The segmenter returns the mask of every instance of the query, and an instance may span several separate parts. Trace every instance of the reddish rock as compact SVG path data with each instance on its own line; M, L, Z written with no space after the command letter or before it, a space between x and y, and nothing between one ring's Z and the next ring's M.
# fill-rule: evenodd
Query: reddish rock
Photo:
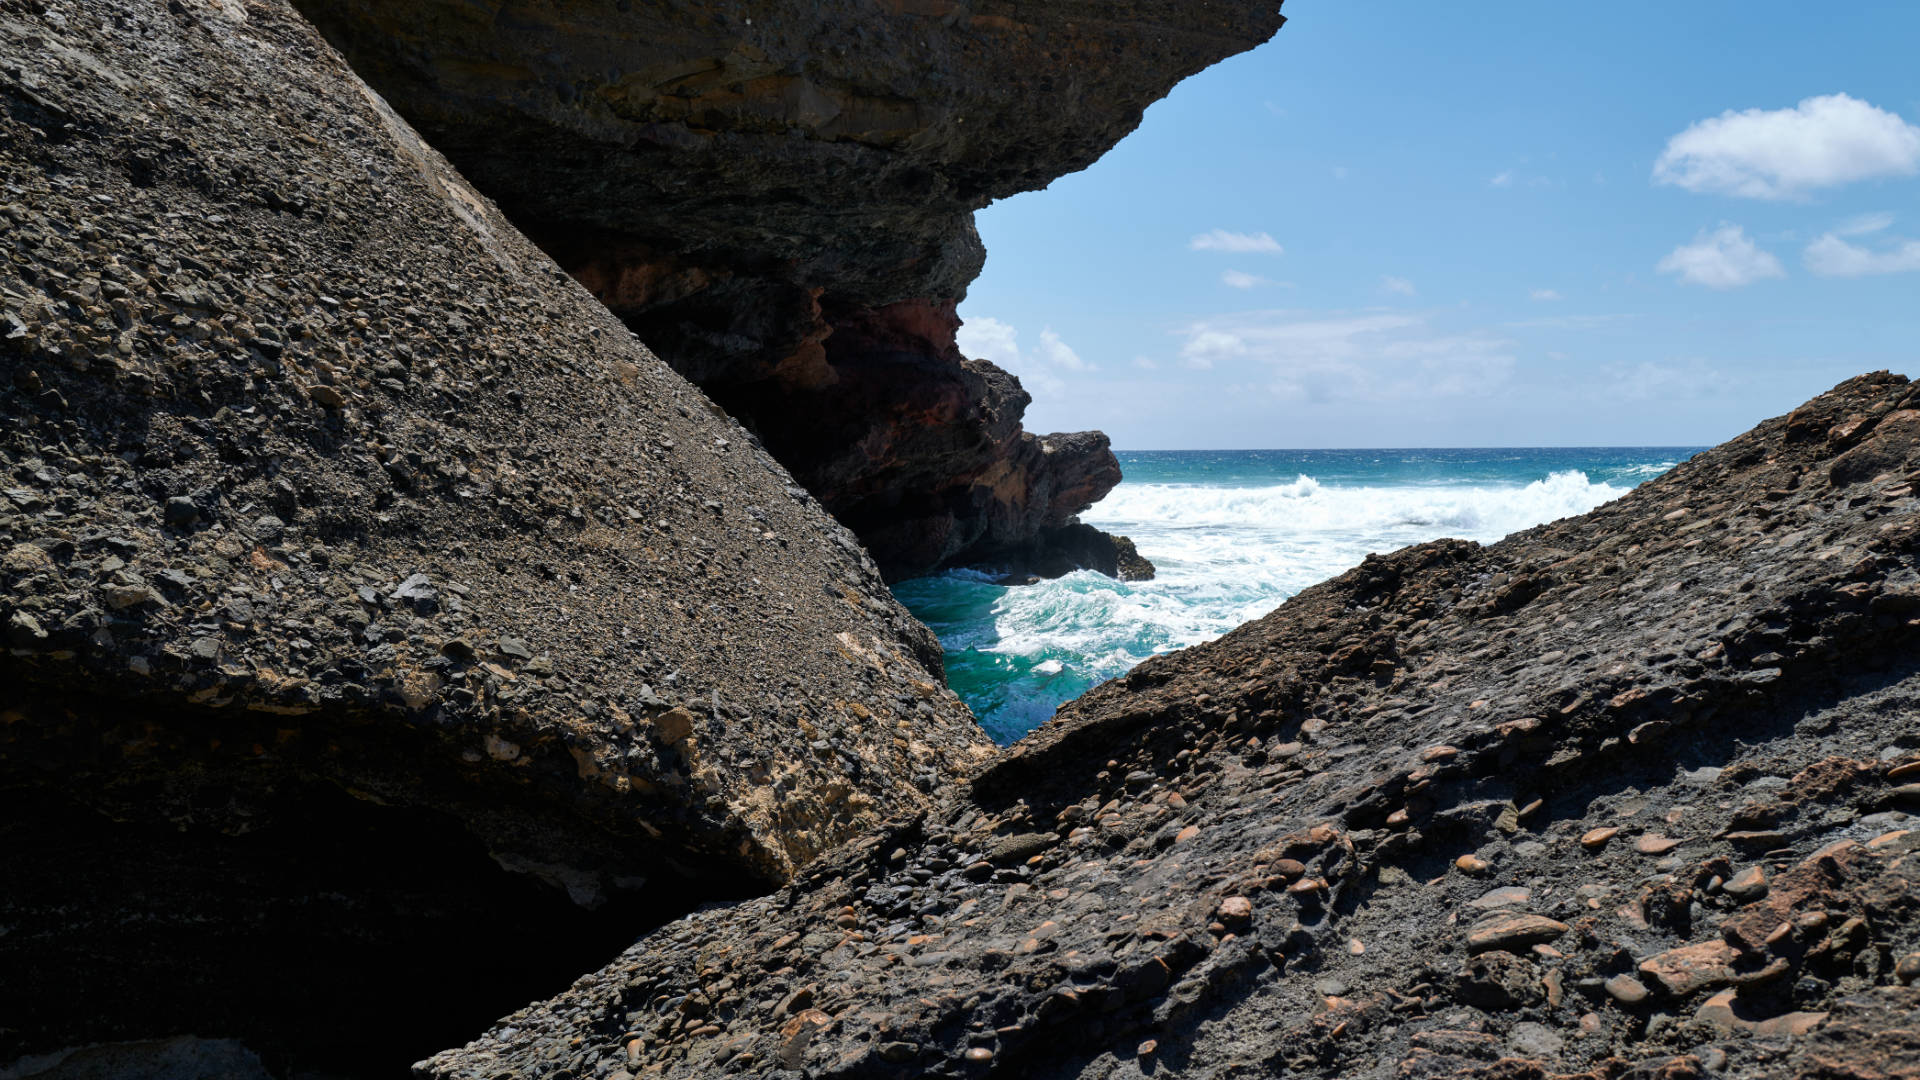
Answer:
M1602 848L1619 833L1620 828L1608 826L1590 830L1582 835L1580 839L1581 845L1591 851L1596 851Z
M1568 930L1567 924L1542 916L1528 914L1493 915L1474 924L1467 937L1468 949L1474 952L1496 949L1511 949L1528 945L1552 941Z
M1639 971L1657 980L1667 993L1675 997L1685 997L1695 992L1732 981L1736 976L1732 966L1737 955L1732 947L1720 940L1711 940L1670 950L1650 958L1639 965Z

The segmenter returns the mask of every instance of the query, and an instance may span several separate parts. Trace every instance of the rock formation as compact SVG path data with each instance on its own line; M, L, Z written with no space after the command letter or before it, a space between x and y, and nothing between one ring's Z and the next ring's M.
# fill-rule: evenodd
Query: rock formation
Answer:
M651 922L709 898L761 892L848 836L923 805L993 749L941 678L938 643L891 598L869 556L775 461L513 228L357 79L317 33L280 0L0 1L0 798L0 971L0 1060L81 1041L193 1034L241 1038L278 1069L403 1062L455 1041L542 988L554 991Z
M739 4L398 0L298 0L362 75L485 192L666 359L759 434L778 459L863 538L889 578L1014 554L1042 531L1059 529L1119 481L1118 465L1098 435L1033 437L1019 428L1027 398L1012 377L954 347L955 307L985 258L971 216L993 199L1033 189L1090 164L1138 124L1143 110L1185 76L1268 39L1282 23L1277 0L1131 0L1103 3L1014 0L752 0Z
M1884 373L1853 380L1589 514L1529 530L1489 546L1445 540L1374 558L1213 643L1155 659L1085 695L943 802L829 853L779 893L695 913L655 932L560 996L513 1013L480 1039L422 1064L424 1077L1116 1077L1695 1078L1714 1075L1865 1079L1920 1074L1920 834L1907 814L1920 810L1920 500L1920 389Z
M1500 1080L1695 1080L1711 1074L1869 1080L1920 1074L1920 531L1920 390L1897 375L1863 375L1597 510L1486 545L1444 540L1373 558L1216 642L1152 660L1071 704L1028 740L997 754L940 680L938 644L887 595L879 567L755 439L641 344L396 117L282 0L0 0L0 934L0 1066L8 1075L389 1076L418 1058L421 1078L1363 1076ZM686 189L786 144L740 125L776 91L796 102L789 164L876 174L845 224L759 269L729 262L780 232L713 208L715 261L687 264L683 307L779 320L797 288L816 331L782 378L842 378L842 394L775 402L857 401L881 419L836 459L845 516L924 566L976 550L1008 561L1127 559L1062 513L1111 481L1100 436L1024 436L1013 380L954 353L943 266L972 272L947 226L881 197L914 176L909 153L992 117L993 85L900 99L762 62L798 48L781 36L680 78L647 138L711 148ZM1143 105L1153 78L1252 37L1238 5L994 8L906 3L876 22L826 3L809 41L823 57L883 57L916 94L926 70L984 71L1107 120ZM1047 116L974 134L950 171L924 168L925 205L1049 175L1103 139ZM514 58L450 50L449 80L498 84L535 119L566 88ZM426 6L453 43L499 40L576 64L521 7L462 31L452 7ZM659 8L731 41L764 11ZM819 204L767 190L768 223L812 221ZM557 192L593 172L552 143ZM505 145L579 122L576 112L512 127ZM1119 106L1060 72L1111 76ZM957 488L938 460L989 462Z

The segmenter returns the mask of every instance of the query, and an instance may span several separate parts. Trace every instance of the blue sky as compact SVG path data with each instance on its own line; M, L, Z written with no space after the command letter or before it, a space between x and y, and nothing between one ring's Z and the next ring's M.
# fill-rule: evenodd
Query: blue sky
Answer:
M1853 374L1882 367L1920 376L1920 4L1650 3L1630 7L1506 2L1453 5L1380 0L1288 0L1289 23L1271 43L1193 77L1148 111L1142 127L1091 168L979 214L989 262L963 306L962 348L1014 370L1034 396L1029 430L1105 429L1120 449L1408 446L1709 444L1732 436Z

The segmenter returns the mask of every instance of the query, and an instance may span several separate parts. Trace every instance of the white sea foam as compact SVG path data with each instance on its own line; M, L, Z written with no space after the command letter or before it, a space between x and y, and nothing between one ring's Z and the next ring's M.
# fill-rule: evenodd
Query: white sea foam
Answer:
M1218 487L1184 484L1123 484L1082 517L1092 524L1123 532L1130 527L1158 530L1245 528L1296 535L1371 535L1388 538L1411 529L1428 538L1449 535L1488 541L1529 526L1580 513L1626 493L1628 488L1593 482L1580 470L1557 472L1523 487L1443 485L1388 487L1329 487L1304 474L1288 484L1263 487Z
M1269 486L1124 483L1082 518L1104 529L1129 536L1160 571L1152 582L1125 583L1085 571L1030 586L999 590L988 611L942 628L944 646L1006 671L1003 695L989 722L1002 737L1012 738L1046 717L1054 704L1155 654L1202 643L1269 612L1299 590L1345 571L1367 555L1446 536L1489 542L1515 531L1592 509L1626 493L1641 476L1627 472L1621 485L1592 481L1584 472L1569 470L1523 485L1428 484L1348 486L1322 483L1307 475ZM980 576L961 571L945 579L954 588L974 587Z
M1294 592L1346 570L1367 555L1445 536L1491 541L1516 530L1589 510L1628 491L1569 470L1523 486L1332 487L1307 476L1269 487L1217 487L1183 484L1124 484L1083 517L1100 527L1129 535L1161 571L1153 582L1123 583L1087 572L1006 592L993 606L993 630L975 647L1019 657L1065 659L1067 668L1111 677L1154 652L1196 645L1270 611Z

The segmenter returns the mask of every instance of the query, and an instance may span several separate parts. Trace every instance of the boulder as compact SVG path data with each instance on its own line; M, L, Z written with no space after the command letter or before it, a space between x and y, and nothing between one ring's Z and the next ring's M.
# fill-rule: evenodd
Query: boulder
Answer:
M1886 796L1904 781L1920 694L1920 622L1888 601L1920 579L1920 459L1912 449L1875 461L1876 488L1830 474L1851 447L1913 445L1871 429L1920 401L1904 377L1860 376L1590 513L1524 531L1490 546L1446 539L1375 557L1211 643L1152 659L1075 701L926 814L826 855L781 895L713 907L639 941L599 972L419 1067L424 1077L464 1080L543 1069L688 1078L781 1065L822 1076L1108 1077L1146 1072L1221 1079L1246 1075L1464 1077L1887 1075L1914 1067L1912 971L1900 958L1920 949L1920 840ZM639 1003L684 995L726 1002L699 1026L654 1023L624 1046L611 1041ZM831 1020L802 1046L783 1044L763 1012L802 986ZM1731 878L1756 822L1774 834L1765 861L1781 868L1764 894L1712 887ZM1657 857L1582 837L1623 826L1686 840ZM1537 584L1519 604L1508 590L1520 578Z
M0 844L8 853L0 884L0 1058L85 1043L193 1035L242 1039L272 1065L386 1071L466 1035L544 986L558 987L643 929L705 900L767 891L852 834L922 810L993 751L963 705L942 686L938 642L892 599L871 557L753 438L645 347L418 138L286 3L60 0L0 9L0 626Z

